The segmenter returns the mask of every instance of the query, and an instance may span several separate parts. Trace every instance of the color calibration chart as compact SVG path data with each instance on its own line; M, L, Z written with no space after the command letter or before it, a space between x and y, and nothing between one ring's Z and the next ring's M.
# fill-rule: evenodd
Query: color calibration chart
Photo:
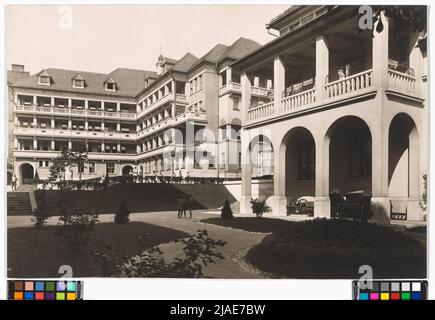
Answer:
M83 281L65 281L43 280L8 280L8 299L13 300L82 300L83 288Z
M353 299L356 300L427 300L427 287L428 285L427 281L410 280L406 281L399 280L393 281L377 281L373 280L371 288L367 288L367 284L360 281L353 281Z

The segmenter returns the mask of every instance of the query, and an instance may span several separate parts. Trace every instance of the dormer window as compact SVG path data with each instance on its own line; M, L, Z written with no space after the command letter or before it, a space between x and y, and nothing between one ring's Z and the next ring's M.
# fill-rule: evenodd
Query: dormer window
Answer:
M77 74L72 80L72 84L73 88L78 88L83 89L85 86L85 81L83 77L79 74Z
M79 80L75 79L73 82L73 87L76 88L84 88L84 80Z
M105 90L108 91L116 91L117 89L116 82L112 79L107 79L109 80L105 81L104 86L105 84Z
M51 83L50 77L48 76L40 76L39 79L39 84L44 85L50 85Z
M43 85L51 86L51 77L45 70L39 74L38 79L38 84Z

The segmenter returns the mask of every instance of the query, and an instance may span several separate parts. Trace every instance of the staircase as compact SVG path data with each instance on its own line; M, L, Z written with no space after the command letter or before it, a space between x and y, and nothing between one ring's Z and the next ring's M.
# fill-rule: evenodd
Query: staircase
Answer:
M20 192L16 191L18 192L8 192L7 195L7 215L11 216L22 215L32 215L32 209L29 192Z

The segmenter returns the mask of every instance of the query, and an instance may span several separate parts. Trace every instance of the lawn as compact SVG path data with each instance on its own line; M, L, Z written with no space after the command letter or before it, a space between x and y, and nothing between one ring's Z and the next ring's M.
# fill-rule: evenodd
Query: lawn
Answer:
M263 241L249 250L246 259L257 268L284 278L323 279L357 279L362 275L358 275L358 270L361 265L369 265L373 268L374 278L426 278L426 245L388 227L374 224L351 221L316 219L315 220L295 223L288 225L286 229L266 236Z
M240 217L229 219L224 219L215 217L217 218L210 218L201 220L201 222L206 223L243 230L251 232L256 232L269 233L274 232L281 231L290 225L296 223L280 219L261 218L251 217Z
M8 229L8 277L15 277L44 278L59 277L58 270L60 265L72 265L74 277L88 277L101 276L92 251L97 251L121 259L139 254L144 250L159 244L176 240L188 236L184 232L140 222L131 222L123 225L112 223L98 223L92 232L92 239L82 251L76 263L71 262L65 242L55 234L56 226L45 226L41 229L36 229L32 227L25 227Z

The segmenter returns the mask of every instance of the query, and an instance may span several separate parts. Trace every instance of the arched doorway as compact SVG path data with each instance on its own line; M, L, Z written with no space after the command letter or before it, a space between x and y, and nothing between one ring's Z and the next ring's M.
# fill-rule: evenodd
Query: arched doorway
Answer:
M133 170L133 167L130 165L125 165L122 169L122 174L123 176L132 174Z
M285 190L285 195L288 200L293 200L303 197L308 197L310 204L314 206L313 202L315 194L315 169L316 163L315 142L312 133L307 129L303 127L296 127L287 132L282 141L280 151L280 158L284 160L282 166L285 166L283 173L285 172L285 182L283 186Z
M249 147L249 159L251 166L251 193L253 198L257 198L262 201L266 199L274 194L273 176L274 172L274 151L272 143L268 137L264 135L258 135L251 140Z
M391 219L397 219L420 220L420 211L418 207L419 191L419 178L421 180L419 166L419 148L417 128L412 118L408 115L404 113L400 113L393 118L390 124L389 131L388 192L391 204Z
M34 178L34 169L32 165L27 163L23 163L20 168L21 174L21 184L25 184L27 180L35 179Z
M355 116L346 116L337 120L332 124L327 133L326 139L329 139L329 190L335 190L340 192L343 196L347 193L357 191L362 191L366 194L371 195L372 189L372 139L370 129L364 120ZM331 212L332 216L335 213Z

